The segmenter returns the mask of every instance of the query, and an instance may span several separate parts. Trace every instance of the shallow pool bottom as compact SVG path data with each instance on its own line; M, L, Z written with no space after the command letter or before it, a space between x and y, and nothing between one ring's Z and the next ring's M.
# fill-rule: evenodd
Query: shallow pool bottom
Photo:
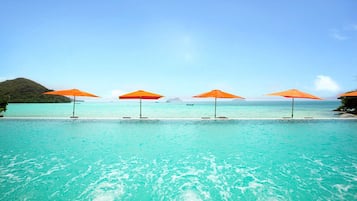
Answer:
M0 124L2 130L0 136L0 200L138 200L315 200L356 200L357 188L357 125L355 120L228 120L217 121L197 120L143 120L117 120L53 119L49 120L39 119L1 119Z

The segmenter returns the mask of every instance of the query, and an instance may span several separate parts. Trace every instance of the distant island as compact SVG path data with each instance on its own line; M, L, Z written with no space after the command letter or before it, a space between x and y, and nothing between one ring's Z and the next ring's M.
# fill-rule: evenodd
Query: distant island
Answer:
M177 98L173 98L166 100L166 103L174 103L183 102L180 98L176 97Z
M0 82L0 102L6 107L6 103L64 103L71 102L70 98L64 96L44 95L43 93L51 90L32 80L24 78L16 78L16 79Z

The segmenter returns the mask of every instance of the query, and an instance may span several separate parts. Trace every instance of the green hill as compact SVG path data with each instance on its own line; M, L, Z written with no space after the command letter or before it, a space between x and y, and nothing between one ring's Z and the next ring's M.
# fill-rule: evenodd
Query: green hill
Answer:
M13 80L7 80L3 82L0 82L0 102L8 101L10 103L56 103L71 102L71 99L63 96L43 95L42 93L46 92L50 90L40 84L28 79L24 78L17 78Z

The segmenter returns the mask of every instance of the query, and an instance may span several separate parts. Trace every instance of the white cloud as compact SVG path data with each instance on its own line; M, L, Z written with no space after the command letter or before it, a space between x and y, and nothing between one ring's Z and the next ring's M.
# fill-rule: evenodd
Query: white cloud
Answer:
M330 36L337 40L344 41L342 40L346 40L349 38L343 35L337 30L333 30L330 35L332 35Z
M339 86L333 79L328 76L322 75L318 75L315 80L315 89L319 91L325 91L336 92L340 90L340 88Z
M349 39L353 37L354 37L355 31L357 31L357 24L350 24L343 27L335 29L331 29L330 32L330 36L335 39L340 41L344 41Z
M174 45L177 50L177 55L181 58L186 62L190 62L194 61L196 53L196 47L195 42L190 35L185 35L187 34L180 36Z
M112 90L111 93L111 98L118 98L118 96L123 95L125 92L121 90Z
M357 31L357 24L354 24L351 26L353 30Z

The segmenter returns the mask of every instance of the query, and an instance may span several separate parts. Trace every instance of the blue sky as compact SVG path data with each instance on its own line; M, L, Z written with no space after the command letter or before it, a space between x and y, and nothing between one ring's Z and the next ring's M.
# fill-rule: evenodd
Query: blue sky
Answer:
M229 0L225 1L199 0L162 1L110 0L99 1L81 0L42 1L34 0L0 0L0 80L24 77L34 80L49 88L56 89L78 88L107 98L135 90L140 89L156 92L168 97L188 97L217 88L251 99L267 98L265 94L292 88L297 88L324 97L333 97L341 92L357 89L357 0L291 0L251 1Z

